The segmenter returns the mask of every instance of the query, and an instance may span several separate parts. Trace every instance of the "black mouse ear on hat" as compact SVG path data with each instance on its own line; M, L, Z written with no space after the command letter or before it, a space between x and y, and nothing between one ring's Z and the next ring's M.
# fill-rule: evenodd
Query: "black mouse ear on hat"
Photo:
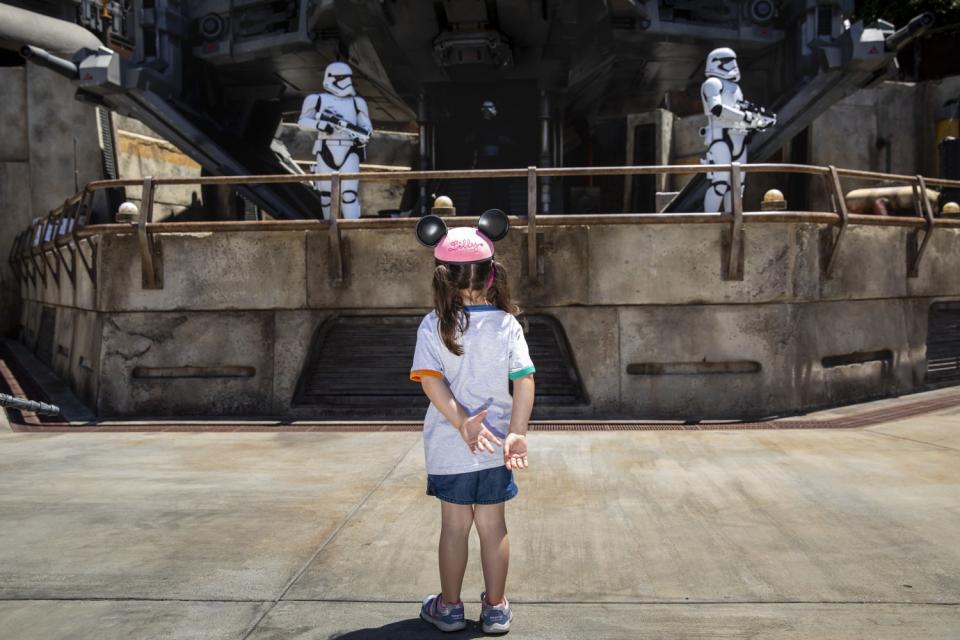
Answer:
M443 220L438 216L430 214L420 219L416 227L416 236L419 242L424 245L429 247L433 247L437 245L447 233L447 228Z
M489 209L480 216L478 227L480 232L493 241L498 241L504 238L508 233L510 226L507 215L501 210L497 209Z

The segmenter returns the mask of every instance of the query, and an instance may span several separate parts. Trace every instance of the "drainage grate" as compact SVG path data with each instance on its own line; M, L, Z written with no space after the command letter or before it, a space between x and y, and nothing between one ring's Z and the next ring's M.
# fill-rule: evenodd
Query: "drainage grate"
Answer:
M416 332L422 316L339 316L324 323L317 332L294 398L294 406L301 407L350 408L356 416L396 416L412 414L419 417L428 405L419 385L409 381L409 372L416 344ZM526 316L527 340L536 369L536 405L564 405L583 404L585 397L562 327L556 320L543 316Z
M927 342L927 358L926 381L934 384L960 381L960 302L943 302L932 304L929 311Z

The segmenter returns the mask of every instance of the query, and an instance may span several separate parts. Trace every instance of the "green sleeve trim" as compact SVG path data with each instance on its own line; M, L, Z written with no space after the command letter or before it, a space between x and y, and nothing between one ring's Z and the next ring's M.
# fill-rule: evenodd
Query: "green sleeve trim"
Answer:
M534 366L530 366L528 367L509 374L509 378L511 381L524 376L532 374L536 371Z

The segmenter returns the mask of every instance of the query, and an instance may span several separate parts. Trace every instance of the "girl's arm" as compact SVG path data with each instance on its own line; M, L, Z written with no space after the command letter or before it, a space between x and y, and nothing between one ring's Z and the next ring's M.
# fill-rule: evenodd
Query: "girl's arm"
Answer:
M501 441L494 436L483 424L483 420L487 414L486 409L473 416L469 416L466 411L453 396L446 382L441 378L430 376L424 376L421 381L424 392L432 403L441 413L458 431L473 453L477 453L482 447L491 453L495 451L493 445L501 446Z
M509 431L521 436L526 436L529 420L531 415L534 402L535 386L533 374L514 379L513 384L513 397L512 410Z
M528 467L526 436L529 421L534 403L535 389L534 376L530 374L513 380L513 403L510 424L510 432L503 444L505 464L508 469L524 469Z

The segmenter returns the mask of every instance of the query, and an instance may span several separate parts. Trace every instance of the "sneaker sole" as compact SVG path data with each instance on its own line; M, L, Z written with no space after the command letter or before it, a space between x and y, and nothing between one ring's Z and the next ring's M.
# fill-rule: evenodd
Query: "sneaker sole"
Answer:
M466 628L466 620L454 623L446 623L428 618L421 611L420 616L421 620L426 622L445 632L453 632L462 630Z
M481 628L484 633L493 634L502 634L507 633L510 629L510 624L512 620L512 614L511 618L505 623L482 624Z

